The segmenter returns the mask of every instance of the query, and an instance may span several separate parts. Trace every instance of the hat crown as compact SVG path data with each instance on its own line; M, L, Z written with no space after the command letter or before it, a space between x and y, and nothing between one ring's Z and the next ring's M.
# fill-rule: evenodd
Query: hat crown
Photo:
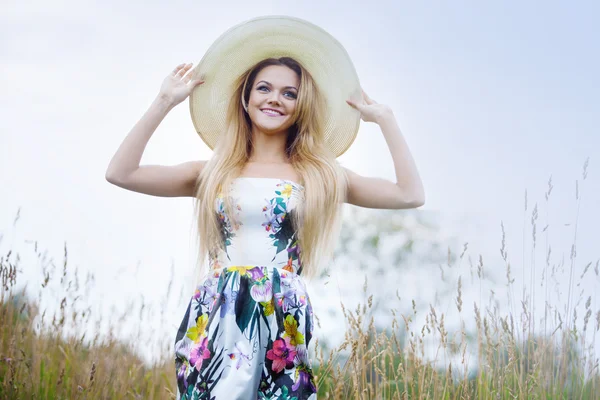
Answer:
M211 46L195 69L196 76L204 75L205 83L194 90L190 96L190 111L195 129L206 144L213 149L226 126L226 117L228 105L235 88L234 84L239 77L255 64L267 58L291 57L297 61L310 73L323 96L327 109L325 113L324 136L326 144L336 156L342 155L356 138L360 122L360 113L348 105L345 100L360 94L360 84L356 72L349 56L343 46L325 30L305 20L286 16L266 16L249 20L231 28L221 35Z

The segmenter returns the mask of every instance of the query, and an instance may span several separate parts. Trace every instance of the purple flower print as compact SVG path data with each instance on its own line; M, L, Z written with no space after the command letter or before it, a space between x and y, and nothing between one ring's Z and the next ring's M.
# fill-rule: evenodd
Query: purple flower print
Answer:
M297 241L294 241L291 246L287 248L287 252L290 253L295 253L299 250L298 243Z
M197 289L194 295L194 299L198 301L201 306L208 306L210 310L218 296L216 284L216 281L209 280L203 285Z
M316 392L316 388L314 384L312 375L309 370L305 365L301 365L296 368L296 383L292 387L292 391L297 391L300 387L305 388L312 392Z
M247 364L250 368L251 364L251 360L249 356L245 354L243 354L243 352L239 347L237 342L235 346L236 350L238 350L228 354L228 355L231 360L237 360L236 365L236 369L239 369L241 366L243 361L246 361Z
M300 277L301 276L295 275L293 276L292 277L291 282L285 283L283 284L286 286L295 291L295 293L299 296L305 296L306 294L306 290L303 282Z
M235 303L237 296L238 292L236 291L226 290L228 291L223 291L222 295L224 296L223 302L220 308L220 318L224 318L226 314L234 314L235 308Z
M285 204L283 205L274 200L266 200L268 204L263 207L264 217L265 215L266 221L261 225L265 227L266 231L277 232L281 228L281 224L285 218L285 210L286 212Z
M270 215L273 215L277 206L277 203L274 201L270 201L272 200L265 199L266 203L267 203L263 208L263 212Z
M292 368L294 365L294 360L296 353L295 346L291 345L289 337L282 339L278 339L273 343L273 347L267 352L266 357L273 361L272 367L273 371L277 372L281 372L285 368Z
M256 268L253 268L248 271L254 281L257 281L261 279L265 276L262 270L262 268L258 267L254 267Z
M266 221L262 223L262 226L264 226L267 232L268 231L274 232L278 230L280 226L277 215L273 214L271 215L265 215L266 219Z
M309 361L308 354L307 346L305 344L301 344L296 346L296 350L297 352L295 362L299 365L304 364L308 364Z
M275 297L278 302L278 304L282 309L284 313L288 312L289 308L296 307L295 294L296 294L294 290L289 288L285 290L282 286L283 291L280 293L275 293Z
M298 301L301 306L305 306L307 304L306 300L306 296L299 296L298 299Z
M272 287L272 283L264 278L263 280L255 283L252 287L250 291L251 297L257 302L267 302L271 300L273 296Z
M186 379L185 378L188 367L188 366L187 362L182 362L182 363L177 372L177 377L178 381L183 381L185 387L187 388L188 384Z
M204 360L209 358L211 354L207 347L208 345L208 338L204 337L202 340L194 344L191 350L190 355L189 361L196 369L200 369L201 365Z

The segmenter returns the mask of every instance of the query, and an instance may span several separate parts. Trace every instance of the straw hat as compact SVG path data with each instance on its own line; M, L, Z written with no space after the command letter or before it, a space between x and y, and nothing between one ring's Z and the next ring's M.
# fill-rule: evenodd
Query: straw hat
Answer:
M266 16L244 22L231 28L223 34L213 43L193 72L195 77L203 77L205 83L196 88L189 97L190 112L195 129L209 148L213 149L225 129L227 107L234 90L234 81L249 68L266 58L293 57L312 75L324 97L327 105L325 131L325 139L328 146L336 156L343 154L349 147L356 137L360 122L360 113L347 104L345 100L349 98L360 98L361 90L356 72L349 56L341 44L327 32L315 25L301 19L284 16Z

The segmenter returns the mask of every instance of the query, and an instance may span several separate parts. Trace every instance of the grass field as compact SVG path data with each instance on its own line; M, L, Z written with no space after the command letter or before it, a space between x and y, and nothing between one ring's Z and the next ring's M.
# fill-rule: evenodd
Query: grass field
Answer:
M590 262L578 269L574 249L565 272L569 280L568 309L564 310L552 306L553 295L546 293L550 311L544 320L544 335L535 326L529 301L510 296L505 300L510 303L505 314L484 304L463 304L462 281L458 278L451 306L456 308L463 329L449 332L446 327L446 315L432 306L426 312L424 325L414 326L419 312L416 307L402 312L390 309L392 322L386 330L377 329L373 321L372 298L366 281L364 289L365 302L350 310L342 306L346 324L345 341L335 348L325 349L316 338L314 344L314 366L320 399L596 399L600 396L599 363L594 343L600 327L600 312L591 306L596 303L596 293L580 291L575 295L575 284L586 279L599 280L600 261ZM175 397L175 377L172 357L168 350L151 365L141 359L128 343L110 333L89 338L72 328L89 323L91 308L81 307L80 282L68 265L65 246L65 258L56 275L44 273L39 298L53 280L60 281L62 301L56 313L49 315L39 308L39 302L26 296L19 283L20 256L10 251L0 259L0 399L169 399ZM506 264L506 286L514 293L510 266L503 236L499 250ZM436 342L436 358L426 357L426 343ZM548 282L529 280L529 291ZM547 275L557 273L547 257ZM549 181L546 200L553 189ZM43 257L36 245L34 250L38 257ZM476 327L474 331L466 330L468 324ZM536 221L532 218L534 241ZM484 268L480 258L477 272ZM464 251L455 258L460 263ZM111 327L118 330L118 319Z

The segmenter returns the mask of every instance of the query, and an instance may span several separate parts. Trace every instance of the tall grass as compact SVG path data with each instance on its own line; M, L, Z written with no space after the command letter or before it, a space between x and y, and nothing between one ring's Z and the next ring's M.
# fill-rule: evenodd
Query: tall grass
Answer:
M81 308L79 304L86 290L79 287L76 275L70 281L65 249L65 261L62 272L56 276L46 271L42 280L40 292L48 291L53 279L59 280L61 298L58 309L53 315L47 315L46 310L40 310L39 301L28 299L25 287L16 292L21 258L10 251L0 258L0 275L2 284L0 294L0 399L80 399L167 398L172 387L172 364L166 358L150 367L135 353L129 344L117 339L113 332L123 320L118 318L105 335L96 334L90 339L79 328L90 323L91 307ZM44 258L38 251L36 243L35 250L39 258ZM94 280L87 279L88 286Z
M460 272L468 251L467 243L455 254L448 254L448 263L440 273L456 276L452 301L442 307L431 306L425 311L418 309L414 300L407 304L399 297L385 300L390 305L391 323L382 330L375 322L374 298L366 278L363 290L364 301L351 309L341 305L345 323L344 341L334 348L327 348L316 339L314 349L315 371L320 398L331 399L511 399L534 398L599 399L600 375L595 341L600 325L600 311L592 309L597 300L595 292L586 293L582 281L599 278L600 261L583 263L578 262L576 248L582 184L587 177L587 160L576 186L577 207L569 262L552 262L552 248L547 240L548 225L544 226L546 256L541 276L535 265L525 268L525 252L522 261L522 287L515 287L514 267L508 255L504 225L501 224L500 254L505 270L505 295L503 307L485 297L482 290L474 304L465 303L463 276ZM128 342L115 333L126 318L140 318L145 306L141 303L138 315L123 316L110 323L106 334L86 338L86 331L77 328L92 322L91 309L83 299L94 279L80 283L76 270L70 271L66 245L61 268L43 270L39 292L47 291L55 280L61 304L50 316L40 307L42 295L36 300L27 297L28 292L19 282L20 256L9 250L0 260L0 399L171 399L175 390L174 370L168 342L164 347L164 353L150 364L139 356L139 349L133 346L143 335L138 330ZM531 211L525 199L524 236L530 228L532 255L539 241L537 204ZM476 280L483 281L487 266L480 255L475 266ZM567 282L567 299L559 299L553 291L553 284ZM540 311L534 306L541 295L546 306ZM544 197L548 203L552 192L551 179ZM41 261L46 257L35 245L34 252Z

